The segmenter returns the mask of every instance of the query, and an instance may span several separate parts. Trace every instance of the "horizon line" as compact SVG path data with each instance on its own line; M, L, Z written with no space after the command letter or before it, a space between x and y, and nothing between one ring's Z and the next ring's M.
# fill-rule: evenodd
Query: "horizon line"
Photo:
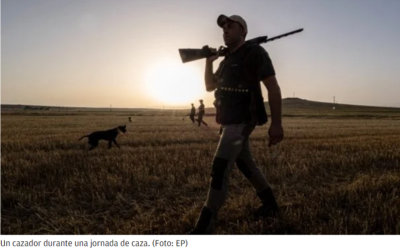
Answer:
M86 109L90 108L93 109L167 109L186 109L185 106L187 105L147 105L139 107L117 107L107 106L109 107L103 106L78 106L56 105L52 105L30 104L20 104L22 103L15 104L5 103L1 103L2 107L3 105L24 106L38 106L43 107L66 108L72 108L76 109L79 108ZM389 108L400 108L400 103L399 106L379 106L373 105L373 106L365 104L353 104L341 103L337 103L310 100L297 97L285 97L287 98L282 98L282 100L289 99L297 99L311 102L315 102L327 104L338 105L342 105L359 106L368 107ZM264 101L264 103L269 103L268 101Z

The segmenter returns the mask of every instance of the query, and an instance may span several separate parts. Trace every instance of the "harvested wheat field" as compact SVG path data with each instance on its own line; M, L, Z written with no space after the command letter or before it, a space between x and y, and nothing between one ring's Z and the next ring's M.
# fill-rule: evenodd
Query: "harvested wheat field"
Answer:
M194 225L207 194L212 158L219 139L218 126L211 115L204 119L211 127L198 127L178 113L164 114L140 112L42 112L3 113L1 119L1 234L185 234ZM231 174L230 195L219 215L216 234L400 234L400 115L377 115L358 116L347 113L337 116L323 116L318 113L293 117L289 115L283 117L285 140L278 146L267 148L267 131L269 124L256 128L250 139L255 160L272 185L282 212L281 218L254 218L253 213L260 203L251 185L236 167ZM106 141L101 141L98 148L88 152L87 138L77 141L80 137L94 131L107 129L126 124L128 133L116 137L121 149L114 147L108 150ZM132 116L132 123L128 123L128 116Z

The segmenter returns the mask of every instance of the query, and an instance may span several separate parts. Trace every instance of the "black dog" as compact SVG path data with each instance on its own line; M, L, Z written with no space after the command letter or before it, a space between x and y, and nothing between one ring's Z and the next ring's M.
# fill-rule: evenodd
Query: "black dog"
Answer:
M108 148L110 149L112 145L112 141L119 148L121 147L117 144L116 139L117 135L121 132L126 133L126 125L123 126L119 126L115 128L109 130L103 131L96 131L88 135L84 136L77 140L80 140L86 137L88 137L89 138L88 142L91 146L89 150L91 150L98 146L99 139L100 140L104 140L108 141Z

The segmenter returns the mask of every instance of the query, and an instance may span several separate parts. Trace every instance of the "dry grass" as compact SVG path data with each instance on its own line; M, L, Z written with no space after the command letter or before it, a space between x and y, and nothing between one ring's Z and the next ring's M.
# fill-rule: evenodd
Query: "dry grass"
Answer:
M127 123L127 114L107 114L51 115L3 115L1 123L1 234L185 234L194 224L206 198L212 158L219 138L217 126L211 117L206 118L211 128L194 126L188 119L182 120L182 116L133 116L133 123ZM400 234L400 119L309 119L284 117L285 141L278 147L268 148L266 143L267 126L258 127L251 137L251 145L255 159L275 190L283 215L280 220L253 218L252 213L260 204L251 186L236 168L231 175L230 195L220 214L216 234ZM89 152L87 142L76 140L91 131L111 128L123 124L127 124L128 133L117 138L122 149L113 148L108 151L104 140L96 150Z

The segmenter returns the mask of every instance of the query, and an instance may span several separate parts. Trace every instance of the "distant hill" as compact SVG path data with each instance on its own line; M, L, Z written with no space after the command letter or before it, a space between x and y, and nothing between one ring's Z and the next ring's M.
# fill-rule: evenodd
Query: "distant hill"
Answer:
M366 106L361 105L341 104L335 103L337 104L330 103L320 102L297 98L286 98L282 100L282 105L287 109L307 109L320 110L333 109L334 106L336 110L337 109L346 110L372 111L370 110L382 111L386 111L390 110L398 112L400 111L400 108L388 107ZM266 102L266 105L268 105L268 102Z
M282 100L282 112L284 116L316 116L337 117L341 116L348 117L374 117L393 116L400 117L400 108L388 107L365 106L361 105L339 104L328 103L322 102L313 101L297 98L286 98ZM265 105L269 113L270 110L269 103L267 102Z

